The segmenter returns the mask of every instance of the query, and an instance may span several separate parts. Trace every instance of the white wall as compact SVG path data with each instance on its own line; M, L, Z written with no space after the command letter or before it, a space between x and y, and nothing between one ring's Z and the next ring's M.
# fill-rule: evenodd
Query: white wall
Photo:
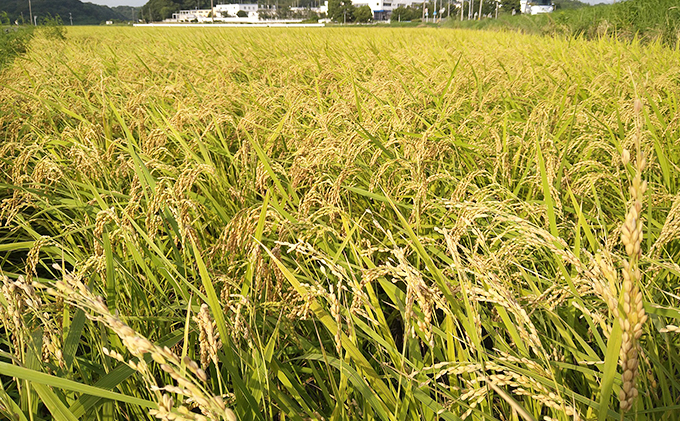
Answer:
M215 12L222 14L227 14L231 17L235 17L239 11L243 11L248 13L248 18L257 17L258 5L256 4L219 4L215 6Z

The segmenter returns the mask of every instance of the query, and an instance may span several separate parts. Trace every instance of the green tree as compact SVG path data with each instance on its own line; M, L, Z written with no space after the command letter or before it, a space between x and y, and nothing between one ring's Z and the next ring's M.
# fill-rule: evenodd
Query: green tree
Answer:
M291 13L290 6L286 4L281 3L277 8L276 13L277 18L280 19L286 19L290 17Z
M482 8L482 14L486 16L491 15L493 16L495 12L496 8L496 1L492 0L484 0L484 2ZM477 12L479 7L478 2L475 8Z
M354 18L356 22L362 23L369 22L373 17L373 13L371 9L368 5L364 5L359 7L354 11Z
M151 21L157 21L172 17L172 14L180 10L181 9L181 5L170 0L150 0L147 4L143 6L142 11L143 17Z
M338 12L342 7L342 0L328 0L328 17L333 20L336 20L336 16Z
M514 10L518 13L520 13L520 0L501 0L501 4L502 8L505 12L511 13L513 9Z
M391 17L390 16L391 21L410 21L421 17L422 10L416 10L410 7L400 6L393 10Z
M577 9L589 6L589 5L580 1L576 0L554 0L555 8L557 10Z
M153 19L156 20L161 20L171 18L173 14L179 10L174 2L172 5L164 6L166 7L161 8L158 15L159 19Z
M242 18L248 17L248 13L242 10L239 10L236 14L237 17Z
M328 17L336 22L354 22L354 15L356 8L352 5L351 0L329 0L328 7Z

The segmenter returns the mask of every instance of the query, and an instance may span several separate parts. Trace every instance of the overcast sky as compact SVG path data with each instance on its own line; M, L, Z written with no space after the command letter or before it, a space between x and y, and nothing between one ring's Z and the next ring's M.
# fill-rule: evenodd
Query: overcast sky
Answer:
M92 3L110 6L118 6L122 5L133 6L141 6L145 4L148 0L83 0L88 1ZM611 3L613 0L580 0L590 4L605 3Z

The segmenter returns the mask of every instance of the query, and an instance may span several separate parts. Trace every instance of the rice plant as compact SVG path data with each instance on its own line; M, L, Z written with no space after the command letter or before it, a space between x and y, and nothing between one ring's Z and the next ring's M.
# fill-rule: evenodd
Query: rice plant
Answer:
M622 43L616 40L550 39L518 34L429 29L81 28L68 28L65 40L35 36L26 55L0 73L0 280L0 412L9 419L374 420L566 420L673 419L678 407L679 246L680 54L659 44Z
M2 25L2 19L0 19L0 69L2 69L10 64L15 57L26 52L28 44L33 34L33 28L29 26L14 27Z

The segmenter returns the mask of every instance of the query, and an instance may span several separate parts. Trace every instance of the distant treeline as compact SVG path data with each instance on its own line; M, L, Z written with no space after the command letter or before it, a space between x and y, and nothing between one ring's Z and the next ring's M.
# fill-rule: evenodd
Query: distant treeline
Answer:
M70 24L72 19L74 25L97 25L109 20L116 21L128 21L133 19L134 9L139 9L125 6L113 8L89 3L84 3L78 0L32 0L31 3L33 16L37 16L37 22L40 24L42 19L49 17L60 17L64 24ZM6 18L11 23L29 23L30 19L29 6L28 1L24 0L0 0L0 12L6 12ZM136 15L140 15L137 10Z
M125 20L131 21L135 21L141 18L141 7L123 6L116 6L111 8L112 10L118 13L123 16L124 16Z

